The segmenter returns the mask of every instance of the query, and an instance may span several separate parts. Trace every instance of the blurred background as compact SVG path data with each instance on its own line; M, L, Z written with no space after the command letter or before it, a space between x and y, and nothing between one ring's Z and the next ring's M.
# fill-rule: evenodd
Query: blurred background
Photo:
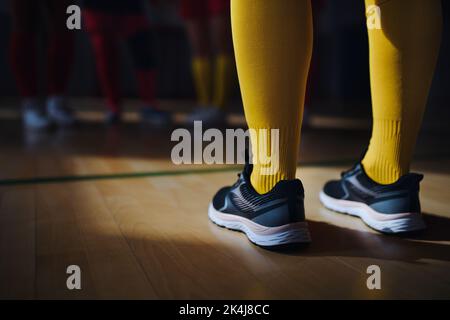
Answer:
M169 135L173 127L186 126L194 120L203 120L210 125L245 126L230 36L229 13L225 7L209 8L206 14L185 0L153 1L88 0L58 1L0 0L0 127L3 147L24 140L21 123L29 121L32 126L47 126L47 120L36 114L26 114L25 110L38 109L59 121L61 125L77 123L76 128L88 128L104 134L104 128L122 122L129 125L140 122L147 124L147 129L168 128L161 140L171 141ZM305 138L303 148L313 148L316 137L334 136L332 130L343 129L340 135L356 137L359 147L350 150L349 158L357 156L363 151L370 133L371 112L367 37L365 24L364 1L346 0L313 0L314 22L314 50L307 93L304 130L313 129L312 139ZM436 152L437 148L428 142L450 135L449 126L442 123L450 114L448 103L450 96L450 29L449 24L450 4L443 0L444 25L442 46L421 134L431 136L424 142L418 142ZM78 4L82 10L82 29L68 31L64 26L68 15L64 9L71 4ZM35 63L34 88L29 88L31 64ZM130 127L118 135L129 133L131 137L144 135ZM59 93L53 94L49 91L53 81ZM117 152L124 148L120 143L114 144ZM202 88L202 77L211 77ZM122 16L119 20L109 19L110 15ZM49 145L49 140L41 140L41 145ZM148 145L142 144L139 148L149 150ZM204 59L212 61L205 65Z
M314 46L314 54L307 101L309 115L356 117L368 120L370 116L370 101L367 39L363 1L347 0L335 1L323 0L314 2L315 35ZM192 51L186 28L186 21L180 13L180 1L171 0L167 1L144 1L145 14L156 39L152 48L156 57L158 71L156 78L157 88L156 93L157 99L181 102L181 109L187 111L195 104L196 94L191 68ZM96 71L95 58L89 36L83 25L82 30L70 31L75 35L74 56L66 95L78 101L87 98L102 98L102 92ZM442 47L425 117L424 127L447 131L449 126L442 125L441 119L447 119L450 112L448 107L450 75L450 43L448 18L450 7L447 1L443 1L444 27ZM0 0L0 109L18 110L20 103L19 94L10 63L10 50L12 26L11 1ZM126 99L134 99L138 97L138 87L133 72L133 64L131 55L125 44L119 43L120 89ZM41 96L45 93L46 68L45 64L46 34L45 19L41 19L37 26L39 30L36 53L38 57L29 56L30 60L39 58L42 63L38 63L38 88ZM233 79L227 109L236 112L242 111L237 80ZM90 107L101 107L102 101L89 102ZM83 1L70 1L83 8ZM86 108L86 103L80 103L79 108ZM77 103L71 103L72 108L77 109ZM2 112L4 118L6 112Z

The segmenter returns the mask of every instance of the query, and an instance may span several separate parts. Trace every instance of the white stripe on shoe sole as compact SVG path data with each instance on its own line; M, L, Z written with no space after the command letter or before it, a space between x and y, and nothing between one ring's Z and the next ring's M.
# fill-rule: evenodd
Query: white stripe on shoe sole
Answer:
M243 217L231 214L225 214L215 209L210 202L208 213L209 218L217 225L230 229L243 232L246 234L250 241L258 245L267 247L287 244L306 243L310 243L311 239L308 227L306 222L298 222L276 227L269 227L263 226Z
M420 213L408 213L388 214L384 214L376 211L364 203L360 202L338 199L333 198L327 195L322 190L320 193L320 199L323 205L329 209L342 213L344 213L361 218L368 226L378 231L386 233L396 233L414 231L423 229L426 227L424 222Z

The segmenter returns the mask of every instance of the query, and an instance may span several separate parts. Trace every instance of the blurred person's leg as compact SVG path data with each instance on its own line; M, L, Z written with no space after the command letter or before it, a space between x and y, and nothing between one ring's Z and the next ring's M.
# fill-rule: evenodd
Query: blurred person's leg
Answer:
M186 21L187 33L190 41L192 52L192 59L191 64L198 104L203 107L208 106L211 102L211 52L208 25L208 13L207 0L181 0L181 14Z
M126 41L132 55L137 79L139 96L143 103L141 111L141 120L145 123L149 124L153 126L162 127L166 126L170 124L170 114L159 109L157 105L156 96L156 69L157 65L154 39L154 35L143 14L138 16L129 16L121 19L125 29L128 25L128 30L123 30Z
M202 121L205 126L221 125L225 120L225 115L222 109L228 98L230 82L230 74L233 67L232 56L230 13L229 10L230 4L230 0L204 0L200 1L188 0L182 1L182 13L187 22L187 28L193 51L192 67L197 94L200 107L194 110L187 119L188 124L194 121Z
M113 123L120 121L121 105L122 99L119 85L118 72L118 54L117 41L118 36L114 26L114 17L108 13L102 13L95 10L85 9L83 12L85 25L91 41L95 56L97 73L103 94L104 94L109 112L105 121Z
M232 54L231 24L230 9L230 0L209 0L210 21L212 42L214 50L214 68L213 73L214 83L212 97L212 104L214 107L223 108L228 100L232 71L234 67L234 62Z
M75 119L72 110L68 108L65 99L65 95L68 82L73 61L74 51L74 33L65 27L67 18L66 9L71 4L71 0L46 0L48 16L48 35L47 52L48 88L47 111L52 120L61 125L70 125L74 123Z
M134 34L127 38L127 43L130 49L133 59L138 85L138 91L141 99L145 106L156 106L156 69L154 48L151 42L152 36L151 32L148 30L143 30Z
M362 161L341 176L341 180L328 182L321 193L321 199L325 206L334 210L358 216L371 227L382 232L393 233L417 230L425 227L421 214L419 195L419 184L424 176L413 173L408 173L429 90L439 50L442 21L440 0L366 0L367 20L369 43L373 122L372 136L369 147Z
M38 2L31 0L11 0L12 18L12 27L10 47L10 53L11 65L22 102L23 121L26 127L39 129L48 127L50 122L40 108L37 97L37 69L36 62L37 58L36 41L38 26L39 6Z
M90 34L91 43L92 43L96 60L96 64L97 72L102 90L105 97L107 106L113 114L119 115L121 112L121 105L122 99L119 85L118 72L118 52L116 39L114 35L107 33L95 32Z
M209 208L209 218L219 225L245 232L251 241L262 246L274 246L282 244L307 242L311 239L304 218L303 200L304 196L302 184L295 176L300 137L301 122L308 71L312 50L312 17L310 0L266 0L262 1L244 0L232 0L231 6L233 39L239 78L246 117L249 128L255 130L258 135L251 135L254 165L247 164L238 180L233 186L221 189L215 196ZM278 158L278 163L273 162L266 166L261 165L259 154L261 145L273 158ZM272 141L277 135L270 134L265 141L259 134L271 132L279 129L279 149L271 150Z
M205 127L210 127L218 125L223 122L223 116L218 108L213 107L214 102L212 89L213 87L213 71L212 58L213 54L209 20L210 16L209 9L209 0L181 0L181 13L185 20L187 31L191 46L191 53L192 57L191 64L192 71L197 97L197 106L188 116L185 124L192 125L194 121L201 121Z

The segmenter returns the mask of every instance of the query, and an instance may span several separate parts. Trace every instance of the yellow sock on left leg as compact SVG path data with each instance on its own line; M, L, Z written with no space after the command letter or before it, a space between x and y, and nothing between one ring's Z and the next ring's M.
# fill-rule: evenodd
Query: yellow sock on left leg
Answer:
M232 20L233 38L236 60L246 119L250 129L254 129L259 136L259 132L270 134L272 129L278 130L279 150L264 153L278 156L278 165L266 167L256 156L261 149L270 150L274 136L268 135L265 141L251 137L254 164L251 176L251 183L255 190L261 194L269 192L280 180L290 180L295 178L296 167L307 78L312 51L312 17L311 4L309 0L232 0Z

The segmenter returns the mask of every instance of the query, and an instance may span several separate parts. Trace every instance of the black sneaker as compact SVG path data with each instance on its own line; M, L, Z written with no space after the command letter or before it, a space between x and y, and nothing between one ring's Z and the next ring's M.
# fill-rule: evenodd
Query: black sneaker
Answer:
M257 245L264 247L275 247L293 244L307 243L311 241L307 224L304 213L304 191L300 179L279 181L270 192L260 195L255 191L250 182L250 177L253 166L247 163L234 186L223 188L217 192L209 206L208 214L210 219L217 225L230 229L244 232L250 241Z
M407 174L403 176L395 183L387 185L378 184L369 178L360 163L350 170L341 174L341 180L327 182L320 194L320 200L325 207L338 212L360 217L367 225L376 230L385 233L395 233L406 232L424 229L425 225L422 218L419 197L419 183L423 179L423 175L412 173Z

